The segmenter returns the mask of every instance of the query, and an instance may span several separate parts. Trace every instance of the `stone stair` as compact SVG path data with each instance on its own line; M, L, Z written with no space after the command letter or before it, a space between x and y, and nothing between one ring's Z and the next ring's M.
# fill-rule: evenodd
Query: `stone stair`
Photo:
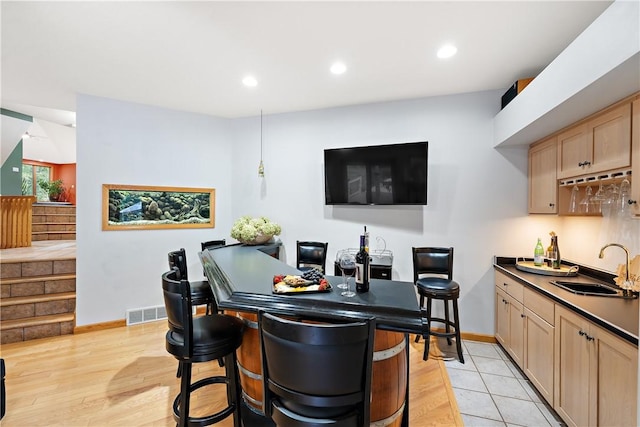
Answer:
M61 259L16 260L0 261L0 285L1 289L0 310L0 340L2 344L73 333L75 322L76 288L75 258Z
M32 241L53 240L76 240L76 206L69 204L34 203L32 210Z

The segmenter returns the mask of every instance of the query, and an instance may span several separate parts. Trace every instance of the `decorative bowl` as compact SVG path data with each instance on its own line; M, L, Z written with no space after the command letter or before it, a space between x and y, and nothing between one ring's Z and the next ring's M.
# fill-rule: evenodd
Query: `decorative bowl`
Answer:
M244 240L240 238L238 239L237 240L246 245L258 245L263 244L270 240L273 236L274 235L266 235L258 234L255 239L249 240Z

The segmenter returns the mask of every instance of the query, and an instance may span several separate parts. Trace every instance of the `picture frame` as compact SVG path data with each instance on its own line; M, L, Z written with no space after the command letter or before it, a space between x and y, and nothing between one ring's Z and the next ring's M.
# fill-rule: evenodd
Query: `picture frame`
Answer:
M199 228L215 228L215 188L172 187L111 184L102 184L102 231L154 229Z

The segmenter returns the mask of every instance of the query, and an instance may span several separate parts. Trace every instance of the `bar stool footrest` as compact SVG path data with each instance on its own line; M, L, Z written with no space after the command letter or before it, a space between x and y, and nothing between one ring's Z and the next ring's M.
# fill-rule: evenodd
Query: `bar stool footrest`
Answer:
M235 412L235 404L231 404L220 411L210 415L202 417L189 417L187 422L190 427L203 427L217 423L225 419ZM224 376L214 376L199 380L189 386L190 393L204 386L216 384L229 384L229 379ZM173 404L173 416L177 422L180 418L180 410L179 405L181 396L180 392L176 397Z

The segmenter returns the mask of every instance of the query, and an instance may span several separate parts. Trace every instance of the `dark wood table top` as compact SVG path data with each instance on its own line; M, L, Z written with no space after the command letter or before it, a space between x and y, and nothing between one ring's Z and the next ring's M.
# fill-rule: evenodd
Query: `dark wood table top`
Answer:
M355 297L345 297L340 295L342 290L335 286L342 282L342 277L326 276L332 287L330 292L290 294L277 294L273 292L273 276L280 274L302 274L299 270L280 261L260 251L260 246L234 245L201 252L200 257L220 308L248 312L256 312L262 309L278 314L298 316L310 319L339 319L344 317L355 318L375 317L378 329L410 333L421 333L423 322L413 283L409 282L371 279L369 292L357 293ZM352 277L351 288L355 287Z

